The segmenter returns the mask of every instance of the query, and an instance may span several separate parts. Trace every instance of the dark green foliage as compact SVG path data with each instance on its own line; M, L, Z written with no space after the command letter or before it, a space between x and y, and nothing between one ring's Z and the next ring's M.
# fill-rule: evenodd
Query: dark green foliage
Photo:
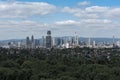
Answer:
M118 49L99 49L81 48L78 47L74 49L56 49L52 48L51 50L45 49L6 49L0 48L0 80L120 80L120 50Z

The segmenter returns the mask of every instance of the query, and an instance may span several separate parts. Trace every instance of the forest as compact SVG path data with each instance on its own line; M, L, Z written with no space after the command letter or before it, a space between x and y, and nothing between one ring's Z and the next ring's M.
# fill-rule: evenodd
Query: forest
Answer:
M120 80L120 49L111 49L113 48L105 49L107 48L102 49L86 48L81 48L77 47L73 49L54 49L56 48L48 49L41 48L33 49L10 49L0 48L0 80Z

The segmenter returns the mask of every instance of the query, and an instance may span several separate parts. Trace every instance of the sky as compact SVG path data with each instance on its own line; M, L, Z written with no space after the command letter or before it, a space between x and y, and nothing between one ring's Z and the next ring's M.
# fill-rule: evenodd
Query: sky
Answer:
M46 32L49 30L51 30L52 34L53 37L70 36L74 36L76 32L79 37L107 37L112 38L113 35L118 38L120 38L120 0L0 0L0 40L15 39L23 39L27 37L25 36L29 36L34 35L35 38L41 38L42 36L46 36Z

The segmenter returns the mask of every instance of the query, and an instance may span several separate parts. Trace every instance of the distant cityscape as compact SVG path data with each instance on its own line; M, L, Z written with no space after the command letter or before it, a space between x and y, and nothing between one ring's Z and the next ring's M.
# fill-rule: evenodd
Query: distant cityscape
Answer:
M89 38L84 38L84 39L79 37L77 33L75 32L74 36L58 37L52 37L52 32L49 30L48 29L46 36L42 36L41 38L37 39L34 38L34 35L30 36L32 37L27 36L26 39L21 40L1 41L0 43L0 47L5 48L19 48L17 49L24 48L32 49L39 48L49 48L47 49L54 48L58 48L62 49L67 48L74 48L78 47L82 48L86 47L91 48L119 48L120 46L120 41L119 39L115 39L114 35L113 38L109 39L105 38L107 39L100 40L100 38L96 39L88 37Z

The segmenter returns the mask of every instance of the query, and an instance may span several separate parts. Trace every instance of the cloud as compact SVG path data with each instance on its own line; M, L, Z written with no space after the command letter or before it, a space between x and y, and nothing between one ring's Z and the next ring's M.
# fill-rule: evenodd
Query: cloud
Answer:
M110 37L114 32L118 32L119 33L120 28L120 24L119 22L115 22L108 19L89 19L73 20L72 19L70 20L57 21L50 23L41 23L36 21L26 20L20 21L10 20L4 21L0 21L0 33L1 39L10 39L17 38L22 39L20 38L25 38L26 36L35 35L35 38L40 38L42 36L46 36L46 32L47 30L51 30L52 32L52 36L69 36L74 35L74 32L76 32L81 36L86 36L91 37L89 36L95 37L95 36L99 37L102 36L106 36ZM103 32L105 33L100 33ZM4 33L4 37L3 35ZM107 34L108 33L110 34Z
M97 27L101 26L101 28L103 28L107 26L109 26L109 27L114 25L112 24L116 24L114 22L108 19L82 19L77 21L73 20L59 21L55 22L54 24L58 26L65 26L63 27L68 26L71 28L70 26L74 26L76 28L77 27L81 27L81 28L90 26L90 28L94 27L98 28Z
M89 6L91 7L86 7L85 10L86 12L91 13L103 13L108 11L109 9L109 7L105 7L97 6Z
M64 7L62 10L62 12L66 12L72 14L77 17L80 18L98 18L99 16L97 14L93 13L87 13L87 11L81 8L76 8Z
M20 21L10 20L6 20L4 21L0 21L0 34L1 38L0 39L15 39L13 38L17 39L15 38L20 39L25 38L27 36L34 35L38 37L36 38L39 38L44 35L46 35L46 31L52 28L50 25L51 24L37 22L35 21L26 20Z
M82 19L81 22L87 24L85 25L90 24L98 24L98 26L101 24L111 24L113 22L111 20L105 19Z
M56 8L56 6L54 6L54 5L43 2L16 2L12 3L2 2L0 4L0 18L15 18L28 17L37 15L41 16L49 14L54 12Z
M74 32L77 32L77 35L78 33L81 38L82 36L85 37L110 37L114 34L117 36L119 36L120 24L119 22L115 22L108 19L82 19L80 20L73 20L59 21L55 22L54 25L57 29L55 30L57 34L58 33L60 32L61 33L57 36L64 35L74 35Z
M66 35L72 35L75 33L73 32L77 32L80 36L86 36L90 37L88 36L97 37L104 37L108 36L106 37L111 37L112 35L116 33L120 33L119 31L120 29L120 24L119 22L115 22L111 20L107 19L82 19L80 20L76 20L78 21L74 20L58 21L54 23L54 27L55 25L57 29L56 32L61 32L60 34L61 36L63 32L65 36ZM119 36L119 34L116 34L116 36ZM103 32L105 33L100 33Z
M67 26L76 25L80 23L73 20L67 20L65 21L59 21L55 22L56 25Z
M113 8L111 9L107 12L105 14L108 18L115 19L120 19L119 16L120 18L120 7L116 8Z
M72 14L74 16L78 18L87 19L101 19L99 18L108 19L113 19L111 20L115 19L119 19L120 15L119 16L120 12L120 7L113 7L99 6L88 6L83 8L79 7L64 7L62 10L62 12Z
M5 19L0 19L0 34L1 38L8 39L9 35L11 39L12 38L18 38L19 35L19 38L25 38L25 37L30 35L34 35L38 38L41 36L46 35L46 31L49 30L53 31L52 32L52 36L59 36L74 35L74 32L76 32L81 36L95 36L99 37L102 36L106 36L110 37L112 33L113 34L116 33L118 34L115 34L119 36L120 32L120 25L119 21L120 13L120 7L93 6L88 5L88 3L86 2L79 3L78 2L79 6L69 7L70 6L64 7L58 7L48 3L44 2L16 2L16 1L12 3L6 2L1 2L0 5L0 18L7 18ZM35 16L43 16L48 19L40 19ZM55 13L54 12L58 9L58 10L60 9L62 8L62 10L58 12L59 14ZM50 16L46 16L49 14L50 14L53 13L55 14ZM71 15L67 16L66 17L66 14L66 13ZM22 20L18 18L26 18ZM84 6L83 8L83 5L87 5L89 6ZM46 21L50 19L51 19L49 23L49 21ZM39 22L40 20L42 22ZM64 15L65 15L65 16L61 16ZM56 18L57 15L57 20ZM13 19L8 19L11 18ZM55 17L53 16L55 15ZM33 18L34 16L34 20ZM63 18L65 17L65 19ZM38 19L39 21L37 21ZM4 37L3 35L4 33ZM54 21L56 22L53 22ZM42 23L43 22L45 23Z
M80 2L76 5L81 6L85 6L90 4L90 2L86 1L82 1L84 2Z

